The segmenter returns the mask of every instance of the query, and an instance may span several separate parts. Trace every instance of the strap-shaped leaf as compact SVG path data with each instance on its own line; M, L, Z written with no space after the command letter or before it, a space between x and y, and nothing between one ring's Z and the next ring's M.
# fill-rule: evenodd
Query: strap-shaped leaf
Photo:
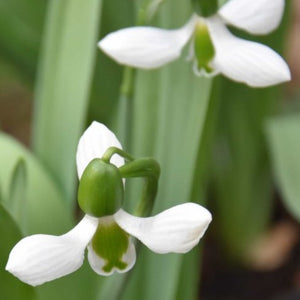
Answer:
M65 201L70 204L73 199L75 190L75 154L78 141L84 125L89 97L89 92L96 52L97 32L99 27L98 23L102 0L83 1L79 0L67 0L65 1L50 1L45 33L45 37L37 80L35 98L34 132L33 139L34 152L49 169L59 184L64 193Z
M10 183L8 200L6 201L6 205L9 209L12 215L14 215L19 225L22 230L22 232L26 232L27 214L27 192L26 194L27 186L27 177L26 164L23 158L21 156L16 162L15 166L12 173Z
M274 118L269 121L267 125L267 134L272 157L272 161L276 180L279 188L282 195L282 199L290 213L300 221L300 154L300 115L293 115L295 116L280 117Z
M26 233L59 233L63 230L68 228L71 224L71 211L67 210L64 205L63 197L60 191L49 175L32 154L16 141L4 134L0 132L0 147L1 151L0 162L0 179L3 196L6 201L12 200L8 197L11 196L11 176L17 162L22 156L26 165L26 189L24 189L24 198L18 196L12 206L16 207L26 205L27 215L26 219L27 227ZM12 208L11 213L18 223L19 215L18 210ZM18 203L18 201L22 202L26 199L26 203ZM12 207L9 203L7 207ZM55 222L52 221L55 217Z
M0 255L0 282L1 298L11 300L9 299L20 300L30 300L37 299L33 288L21 282L6 271L5 268L9 253L11 249L18 240L22 237L19 229L9 213L5 209L0 203L0 234L1 238Z

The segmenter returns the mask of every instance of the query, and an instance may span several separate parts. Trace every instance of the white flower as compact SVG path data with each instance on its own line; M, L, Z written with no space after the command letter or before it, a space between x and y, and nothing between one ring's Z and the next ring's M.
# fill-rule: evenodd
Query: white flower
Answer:
M226 28L226 24L234 26L253 34L265 34L271 32L279 25L284 9L284 0L230 0L213 16L206 18L201 17L194 14L188 22L182 28L175 30L169 30L150 27L135 27L122 29L108 35L98 43L99 47L108 55L119 63L145 69L157 68L178 58L181 54L183 47L191 40L191 55L194 60L194 70L197 75L211 76L221 73L235 81L242 82L254 87L261 87L273 85L290 80L290 71L286 63L278 54L268 47L259 43L248 41L235 36ZM201 42L201 35L205 45L211 44L210 57L206 57L209 61L200 62L201 50L195 53L195 46Z
M203 207L194 203L185 203L166 210L152 217L143 218L132 216L120 208L114 215L96 218L86 214L79 224L66 234L59 236L36 234L23 239L11 250L6 268L10 272L23 281L34 286L63 276L75 271L83 264L85 249L88 248L88 261L95 272L101 275L109 275L116 271L122 273L131 269L135 263L136 257L135 247L129 235L136 237L150 249L158 253L166 253L170 252L185 253L196 245L205 232L211 220L211 214ZM106 149L113 146L121 148L120 143L112 132L102 124L93 122L80 139L77 151L77 166L79 178L91 160L102 157ZM110 161L118 167L125 163L123 159L115 154Z

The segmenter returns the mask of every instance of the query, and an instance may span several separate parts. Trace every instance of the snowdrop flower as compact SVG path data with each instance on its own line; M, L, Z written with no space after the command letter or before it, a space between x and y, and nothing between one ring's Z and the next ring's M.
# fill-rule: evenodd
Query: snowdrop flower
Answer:
M77 166L78 174L81 179L79 186L79 205L84 207L87 211L91 209L92 215L86 214L78 225L65 234L58 236L39 234L26 237L15 246L10 253L6 269L21 280L31 285L36 286L66 275L77 270L83 263L85 250L87 247L89 264L96 273L106 276L116 272L122 273L131 269L135 263L136 259L135 247L131 239L130 234L139 240L155 253L166 253L171 252L184 253L192 249L200 240L207 228L211 220L211 214L203 207L194 203L187 203L175 206L151 217L143 218L133 216L121 209L117 209L113 214L100 217L95 217L98 207L91 208L88 200L86 205L80 202L80 186L87 173L93 184L93 174L88 171L91 166L95 167L92 171L97 176L97 162L102 163L100 159L108 148L113 146L121 148L120 143L112 132L102 124L93 122L80 139L77 151ZM124 164L124 159L115 154L111 159L111 168L104 169L113 172ZM102 211L113 211L115 205L108 201L103 204ZM89 185L82 185L90 191L94 188ZM123 188L123 183L121 178L119 187ZM102 193L96 186L94 191Z
M193 68L196 75L213 76L220 73L233 80L245 83L253 87L263 87L273 85L290 80L290 71L286 63L278 54L268 47L262 44L242 39L235 36L227 29L226 25L231 25L253 34L266 34L278 27L284 10L284 0L228 0L214 15L207 17L202 17L195 14L190 19L181 29L169 30L150 27L135 27L122 29L108 35L98 43L99 47L108 55L119 63L139 68L151 69L159 67L176 59L180 56L183 48L190 41L190 57L193 61Z

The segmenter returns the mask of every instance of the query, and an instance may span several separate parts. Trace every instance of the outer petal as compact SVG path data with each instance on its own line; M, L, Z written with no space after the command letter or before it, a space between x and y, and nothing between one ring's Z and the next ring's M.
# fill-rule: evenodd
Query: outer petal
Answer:
M121 64L129 65L135 67L149 69L159 67L176 59L180 56L181 51L192 35L197 18L194 14L185 26L176 30L169 30L150 27L135 27L122 29L108 35L98 43L98 46L109 56Z
M127 263L128 265L124 270L120 270L116 268L114 268L108 273L103 270L104 265L106 264L105 260L97 255L94 251L91 245L88 246L88 259L91 267L97 274L105 276L109 276L116 272L120 273L124 273L130 270L134 265L136 261L136 254L135 247L131 240L130 239L127 252L123 255L122 260L123 261Z
M12 250L9 256L8 262L5 269L10 272L24 282L34 286L36 286L52 280L66 275L75 271L82 265L84 257L84 250L91 239L97 227L98 222L97 218L93 218L86 215L79 224L66 234L60 236L44 235L40 234L27 237L21 240Z
M115 215L115 220L121 228L137 238L149 248L153 251L159 253L167 253L171 252L180 253L185 253L191 250L199 241L204 234L212 218L210 212L200 205L193 203L185 203L168 209L153 217L143 218L136 217L129 214L122 210L119 210Z
M86 129L86 130L81 137L78 144L76 159L77 163L77 169L79 178L80 178L84 170L90 161L96 158L101 158L105 152L108 148L114 146L121 149L123 148L113 132L111 131L104 125L95 121ZM111 160L112 163L119 167L124 164L124 159L117 155L114 155Z
M265 87L281 83L290 80L291 77L289 67L279 55L270 48L264 45L235 37L229 31L218 17L208 18L207 22L214 46L215 46L216 55L212 63L213 67L217 69L226 76L236 81L245 83L254 87Z
M228 24L230 24L254 34L264 34L268 33L277 28L281 20L283 13L285 4L284 0L231 0L224 5L219 11L219 15L223 17Z

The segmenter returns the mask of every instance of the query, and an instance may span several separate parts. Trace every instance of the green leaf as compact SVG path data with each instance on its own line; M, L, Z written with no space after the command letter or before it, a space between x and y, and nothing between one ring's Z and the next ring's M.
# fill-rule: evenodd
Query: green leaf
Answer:
M9 199L10 189L10 178L20 157L24 159L26 166L26 177L27 185L26 189L27 209L27 230L26 234L42 233L55 234L62 234L71 229L73 223L72 210L66 207L63 199L63 195L49 175L39 163L33 155L17 142L5 134L0 134L0 147L1 151L0 162L1 167L0 172L0 184L5 199ZM75 273L45 284L37 289L39 300L67 299L80 300L87 296L90 299L95 299L99 276L92 271L87 261L85 261L84 265ZM20 233L9 246L9 251L13 246L21 237ZM9 292L14 295L13 286L9 285ZM18 215L13 215L14 219L19 222ZM5 228L9 237L11 233L5 226ZM5 241L3 240L0 247L0 252ZM2 232L0 227L1 237L6 236ZM1 263L7 260L0 257ZM15 279L20 285L24 285L19 280ZM25 299L27 293L25 290L24 297L19 299ZM14 300L19 298L8 298L2 298ZM3 284L0 280L0 288ZM1 223L1 212L0 214L0 225Z
M11 175L14 171L17 162L22 158L26 165L26 186L24 198L20 197L13 199L16 201L21 201L21 203L14 203L13 206L20 207L26 198L27 220L26 219L27 227L26 234L39 233L61 233L72 225L71 210L67 210L64 204L62 193L57 187L49 175L39 163L33 155L20 144L6 134L0 133L0 147L1 151L0 162L1 167L0 172L0 182L4 199L12 200L10 183ZM17 222L19 222L19 214L18 210L12 209L11 213ZM19 178L18 180L24 180Z
M190 196L190 201L206 203L207 195L207 187L211 175L209 165L210 167L210 160L212 147L215 135L220 101L220 87L219 78L214 80L211 90L211 94L203 128L198 151L197 161L194 167L193 184ZM196 299L199 288L199 285L201 274L202 246L205 241L205 236L199 246L194 248L190 253L185 254L182 261L176 296L176 300Z
M267 122L267 135L272 158L272 163L274 170L277 184L282 195L282 199L290 213L296 218L300 220L300 158L299 154L300 152L300 115L290 115L292 116L276 117Z
M116 273L109 277L102 280L101 279L102 285L101 283L97 296L96 300L97 299L101 300L102 299L117 300L121 299L123 294L123 290L127 282L127 280L130 275L131 274L120 274Z
M56 299L73 300L92 299L96 299L96 294L99 287L99 280L101 277L92 270L86 258L83 265L79 270L73 273L66 276L44 284L41 286L37 287L38 300L51 300Z
M161 128L158 132L157 158L161 165L162 175L160 182L160 187L155 207L155 213L167 208L180 203L191 201L191 197L194 186L194 171L198 158L198 149L202 137L204 125L210 97L210 91L211 81L195 77L191 70L189 65L183 65L181 61L169 67L163 78L165 90L160 100L159 105L163 114L160 116ZM183 256L172 254L161 256L152 253L147 255L146 292L146 297L143 299L174 299L179 279L180 268ZM154 289L163 280L165 284L163 289ZM172 82L179 82L180 84L175 90Z
M9 253L13 247L22 237L19 229L16 224L13 220L10 215L4 208L0 202L0 234L1 238L0 255L0 287L1 299L10 300L28 300L37 299L33 288L28 285L23 283L16 278L5 270L5 266L8 259Z
M88 121L98 120L105 124L111 125L116 114L116 108L118 104L120 87L122 76L122 67L110 58L99 49L97 49L97 57L95 67L95 71L91 93L88 117ZM108 34L121 28L132 26L134 22L133 9L133 1L110 0L103 2L101 21L99 40Z
M178 281L178 285L176 290L176 294L174 299L178 300L182 300L191 299L189 300L197 299L198 290L199 290L200 274L201 260L202 256L201 249L203 248L198 246L192 249L190 253L186 254L183 258L180 272L180 276Z
M75 172L75 154L79 138L83 130L86 116L91 81L96 51L97 34L102 0L85 1L77 0L67 0L65 1L50 1L46 25L45 39L43 44L42 53L36 88L33 140L34 152L47 168L58 183L64 194L64 199L70 206L74 198L76 181Z
M8 61L16 66L18 70L32 81L34 77L37 63L38 51L41 39L47 0L31 0L29 6L28 3L21 0L9 0L11 1L0 0L0 54Z
M215 225L224 247L233 259L244 259L249 246L257 236L264 232L269 221L272 207L272 192L270 166L263 129L264 120L274 111L280 94L276 88L260 89L253 89L229 81L224 79L221 91L222 98L218 128L218 133L212 162L213 166L214 180L213 184L216 200Z
M185 62L183 58L157 71L145 72L138 71L136 94L134 101L134 123L135 133L133 137L134 147L134 155L148 155L154 155L161 166L162 173L154 211L156 213L177 204L191 200L194 184L195 166L198 160L200 142L202 137L210 96L211 81L197 77L193 74L191 65ZM164 255L157 255L142 247L137 264L130 279L124 299L142 298L147 300L154 299L161 299L168 300L175 299L179 282L183 255L172 254ZM178 3L166 4L160 25L170 28L177 28L188 19L190 15L189 7L184 3L178 1Z
M133 135L132 148L137 156L148 156L153 155L156 147L156 133L158 125L158 104L160 92L159 86L161 70L155 70L150 72L138 72L136 78L134 104L133 102L134 111L135 109L133 124ZM151 86L157 88L150 88Z
M212 163L213 175L212 190L215 194L216 203L214 225L219 238L222 242L223 246L232 259L245 261L249 247L265 230L270 220L273 205L273 194L269 155L267 151L267 147L264 132L264 121L277 110L278 102L282 94L279 86L274 87L255 89L231 81L223 78L221 90L221 106L219 114L218 130ZM287 14L285 14L281 26L270 35L255 37L235 29L238 36L265 44L271 47L279 53L283 53L284 43L284 34L288 24ZM285 9L288 11L288 1Z
M23 232L26 232L27 214L27 174L26 165L24 160L21 156L17 161L13 170L10 182L9 191L9 197L6 205L9 209L10 213L15 216L16 220L18 220L18 223Z

